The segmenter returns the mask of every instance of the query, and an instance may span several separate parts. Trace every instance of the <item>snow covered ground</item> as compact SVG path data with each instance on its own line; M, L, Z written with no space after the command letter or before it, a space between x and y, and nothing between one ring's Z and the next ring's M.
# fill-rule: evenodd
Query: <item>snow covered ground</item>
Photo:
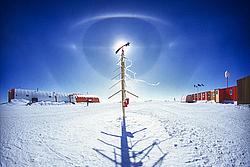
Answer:
M6 104L0 105L0 119L1 123L0 132L0 152L1 166L94 166L195 166L250 166L250 108L228 104L198 103L191 104L175 102L150 101L146 102L131 103L127 109L127 116L123 125L122 123L120 105L119 103L90 105L88 108L81 105L69 105L65 104L57 105L46 105L48 104L26 106L22 103Z

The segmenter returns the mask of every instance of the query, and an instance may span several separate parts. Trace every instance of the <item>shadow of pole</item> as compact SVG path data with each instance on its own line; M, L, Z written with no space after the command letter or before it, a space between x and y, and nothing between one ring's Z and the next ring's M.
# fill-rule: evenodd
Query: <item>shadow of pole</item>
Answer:
M148 128L144 128L140 130L138 130L132 133L131 132L127 132L126 127L126 119L123 117L121 124L121 136L108 133L101 131L101 133L109 136L114 137L120 138L120 143L121 143L120 147L113 144L111 144L100 139L97 139L104 144L113 148L114 158L108 156L104 153L104 150L97 149L93 148L94 151L101 155L105 158L115 163L115 166L117 167L118 165L122 167L139 167L143 165L143 160L147 157L149 157L149 154L153 149L156 146L160 151L163 155L152 165L154 166L160 166L162 163L167 153L164 153L159 146L160 143L166 141L167 139L161 141L157 140L153 141L154 142L143 149L139 151L133 151L133 147L139 143L140 142L147 139L143 138L137 141L133 144L130 139L131 145L131 147L129 147L128 142L128 138L134 138L134 134L145 130ZM119 162L118 163L117 156L121 157L121 161ZM117 149L120 150L120 156L116 151ZM131 162L131 159L133 159L133 162Z
M122 167L130 167L131 165L129 153L128 140L127 138L126 123L125 117L124 116L121 125L122 123L121 127L122 129L121 144L121 157L122 155L121 163ZM132 135L131 137L133 137Z

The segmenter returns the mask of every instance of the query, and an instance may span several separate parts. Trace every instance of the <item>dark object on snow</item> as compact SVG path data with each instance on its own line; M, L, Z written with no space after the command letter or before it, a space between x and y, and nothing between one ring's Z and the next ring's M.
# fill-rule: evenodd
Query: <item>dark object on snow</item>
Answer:
M29 102L25 105L27 106L31 106L32 102Z
M31 102L32 100L32 103L38 102L38 98L32 98Z
M244 78L240 78L242 79L237 80L238 94L238 99L237 104L250 104L250 75Z

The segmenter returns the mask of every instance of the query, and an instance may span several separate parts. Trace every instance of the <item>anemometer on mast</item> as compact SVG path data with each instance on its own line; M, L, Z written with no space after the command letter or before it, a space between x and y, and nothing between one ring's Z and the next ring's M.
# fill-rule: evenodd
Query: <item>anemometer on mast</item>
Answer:
M118 63L120 63L120 71L119 75L115 76L116 77L120 75L121 77L121 79L116 83L112 86L109 88L112 88L117 85L117 84L121 82L121 89L117 92L112 95L107 99L109 99L121 92L121 103L123 115L123 118L125 118L125 107L127 107L129 103L129 98L126 97L126 93L128 93L138 98L138 96L132 93L127 90L126 91L125 80L126 82L125 77L125 72L126 66L125 62L126 58L124 52L124 47L128 47L130 44L128 41L127 43L123 45L119 48L117 49L115 53L118 54L121 49L121 54L120 58L121 57Z

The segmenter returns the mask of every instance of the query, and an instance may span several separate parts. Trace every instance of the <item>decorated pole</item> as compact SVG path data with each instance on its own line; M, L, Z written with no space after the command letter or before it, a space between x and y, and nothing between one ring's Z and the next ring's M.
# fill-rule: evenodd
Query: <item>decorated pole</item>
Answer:
M126 103L125 101L126 97L125 86L125 65L124 50L122 46L121 61L121 83L122 99L121 104L122 108L123 118L125 118L125 108L127 104L124 103Z
M121 89L117 92L112 95L107 99L109 99L113 97L119 93L121 92L121 104L123 116L123 119L125 119L125 107L127 107L129 103L129 98L126 98L126 93L127 93L133 96L138 98L138 96L134 94L127 90L126 91L125 80L126 82L125 76L126 64L125 60L126 60L124 52L124 47L129 46L130 44L128 41L127 43L123 45L118 49L117 49L115 53L117 54L120 50L122 51L121 54L119 62L120 62L120 68L121 72L112 79L114 79L119 76L121 77L120 81L119 81L112 86L111 85L110 89L117 85L117 84L121 82Z
M117 70L120 69L120 73L114 77L113 76L112 80L120 76L120 80L110 87L110 89L117 85L121 82L121 89L112 95L107 99L109 99L121 92L121 98L122 116L122 120L121 125L122 129L121 146L121 162L122 166L131 166L130 158L129 154L129 150L127 138L128 135L126 130L125 111L125 107L127 107L129 103L129 99L127 98L126 97L126 93L127 93L138 98L138 96L126 90L126 86L125 82L126 80L125 76L127 76L126 73L126 71L128 67L126 67L126 62L125 62L127 58L125 56L124 51L124 47L126 47L130 45L130 44L128 41L127 43L123 45L118 49L117 49L115 53L118 54L118 53L121 49L121 55L118 63L116 64L120 66Z

